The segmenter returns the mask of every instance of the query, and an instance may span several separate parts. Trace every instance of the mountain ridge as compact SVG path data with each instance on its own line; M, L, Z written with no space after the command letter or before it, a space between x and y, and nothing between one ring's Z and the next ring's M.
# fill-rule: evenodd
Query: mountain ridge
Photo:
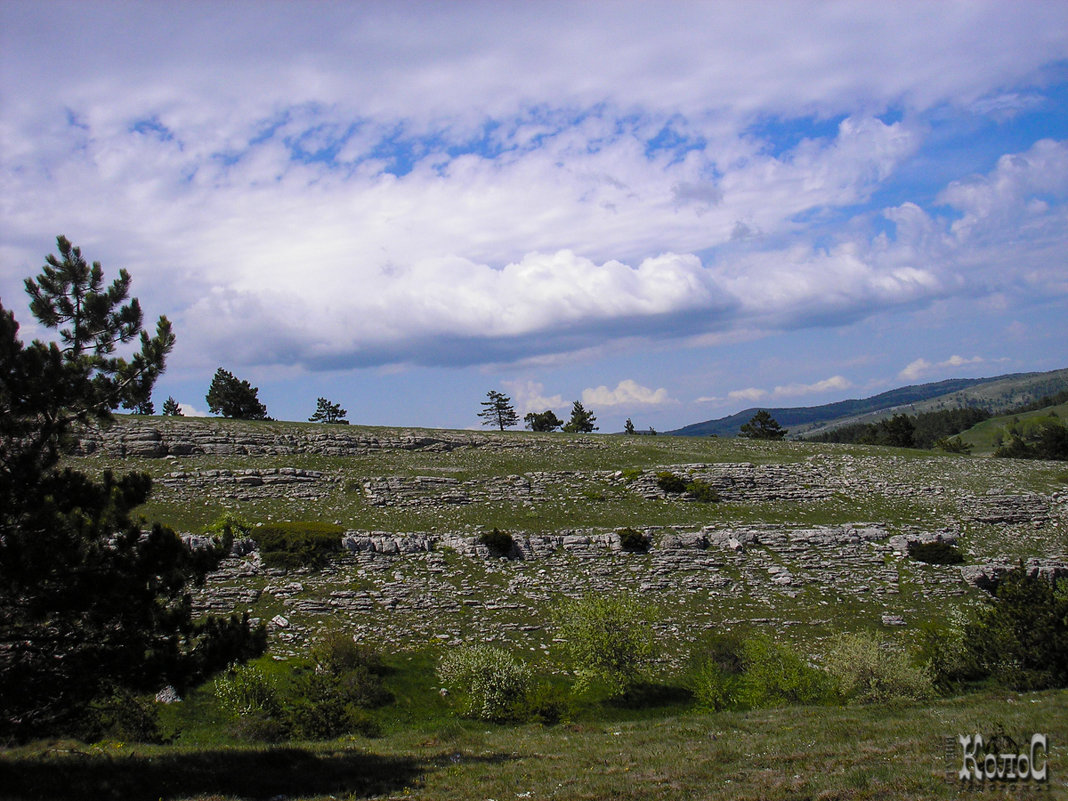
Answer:
M911 413L947 408L978 406L997 413L1068 388L1068 368L1044 372L1012 373L992 377L947 379L923 384L906 385L867 398L851 399L809 407L778 407L756 406L728 416L692 424L664 433L677 436L737 436L739 428L763 408L794 436L809 435L850 423L875 421L905 410Z

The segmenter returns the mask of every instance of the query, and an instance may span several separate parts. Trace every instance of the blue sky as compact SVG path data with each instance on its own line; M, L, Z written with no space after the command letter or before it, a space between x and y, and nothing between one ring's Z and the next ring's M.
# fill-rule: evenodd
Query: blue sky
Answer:
M219 365L252 382L276 419L306 420L320 395L343 404L353 423L471 428L488 389L508 392L521 413L551 408L565 418L574 399L595 411L602 431L620 431L626 418L662 431L755 406L799 406L867 396L905 383L1068 367L1068 4L1061 2L732 3L308 2L0 2L0 295L31 338L37 336L21 287L64 233L112 275L125 266L148 316L169 315L179 340L154 400L175 396L189 413L204 413L206 388Z

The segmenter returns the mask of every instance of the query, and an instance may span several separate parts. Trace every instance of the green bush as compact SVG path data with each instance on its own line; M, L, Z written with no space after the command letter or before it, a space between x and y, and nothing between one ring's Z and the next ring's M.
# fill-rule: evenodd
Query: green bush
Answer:
M1021 567L1004 574L997 583L993 597L966 627L964 639L971 655L982 671L1008 687L1022 691L1068 687L1068 580L1062 579L1055 585L1046 578L1030 575Z
M740 679L740 675L728 671L714 660L709 660L699 667L693 675L690 686L699 707L715 711L732 708L737 704Z
M632 528L629 527L620 529L616 532L619 538L622 549L629 552L643 553L649 550L649 543L644 534Z
M524 722L552 725L570 719L574 713L572 700L563 689L547 681L539 681L532 684L525 695L514 707L516 720Z
M578 692L585 692L597 686L603 686L609 697L621 697L642 680L642 674L654 656L655 640L646 610L633 598L621 595L603 596L590 594L578 601L569 602L558 614L559 636L565 640L565 649L576 679L575 687Z
M706 709L717 710L735 707L738 703L738 693L742 674L745 668L744 657L744 642L740 635L732 632L716 632L706 641L697 646L691 659L692 667L689 686L699 706Z
M292 568L301 567L320 567L328 563L333 555L341 551L343 528L336 525L319 522L286 522L265 525L252 528L249 533L258 545L264 564L270 567Z
M282 705L279 692L273 680L255 665L242 664L232 666L214 680L214 691L220 707L224 712L234 717L261 715L272 717L281 713Z
M964 558L960 551L952 544L940 541L921 543L916 542L908 544L908 555L913 559L924 563L946 565L959 564L964 562Z
M657 486L666 493L675 494L680 494L686 491L687 487L686 482L678 476L668 471L664 471L657 474Z
M527 696L531 679L527 666L499 648L484 644L463 647L444 656L438 665L438 673L442 682L457 699L460 715L490 722L517 719L519 706Z
M742 659L743 669L737 688L736 697L738 705L747 708L758 708L825 703L831 698L832 692L831 682L824 672L807 664L793 649L784 644L776 643L761 634L747 638L742 648Z
M392 697L382 684L386 668L379 653L370 647L355 643L350 635L338 630L326 633L311 646L309 653L312 665L298 674L287 699L287 716L296 735L308 739L324 739L354 732L376 737L380 730L377 723L366 711L389 702Z
M513 552L515 545L512 535L509 533L495 528L491 531L480 534L479 538L479 542L488 548L491 555L501 557L507 557Z
M697 501L703 503L719 503L720 497L716 489L706 482L701 480L695 480L685 486L685 491Z
M966 684L982 678L983 674L974 656L965 644L963 625L926 623L921 624L918 641L918 657L931 679L934 691L941 695L948 695L960 692Z
M77 722L73 732L78 738L88 742L95 742L105 739L133 742L160 743L164 741L159 724L159 718L155 706L151 701L140 698L127 691L119 690L109 697L95 700L88 705L83 715Z
M887 642L880 642L868 633L841 633L832 639L825 661L826 670L834 679L838 693L846 700L861 703L881 703L927 699L933 695L934 687L931 677L926 668L914 665L907 652Z

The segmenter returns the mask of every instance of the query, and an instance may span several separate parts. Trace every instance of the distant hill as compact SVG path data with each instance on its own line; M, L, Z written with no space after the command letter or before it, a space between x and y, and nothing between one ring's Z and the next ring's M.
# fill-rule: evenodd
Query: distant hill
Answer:
M916 413L941 409L977 406L997 413L1068 389L1068 368L1049 372L1010 374L988 378L968 379L953 379L895 389L864 399L853 399L812 407L753 407L730 416L689 425L666 433L681 436L736 436L741 425L749 421L758 410L765 409L783 426L789 430L791 437L811 435L850 423L876 421L897 413Z

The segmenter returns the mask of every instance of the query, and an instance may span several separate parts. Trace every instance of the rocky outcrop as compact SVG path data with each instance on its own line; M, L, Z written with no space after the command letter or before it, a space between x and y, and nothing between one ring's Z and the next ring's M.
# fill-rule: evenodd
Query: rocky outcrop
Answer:
M127 420L103 429L88 428L81 431L73 448L73 455L104 455L114 458L136 457L147 458L200 455L215 456L274 456L297 455L351 456L391 450L446 452L461 448L505 449L523 447L523 440L490 436L480 432L442 431L416 432L338 428L325 430L320 426L303 428L290 425L273 428L269 422L237 426L230 424L219 425L210 418L194 420L155 420L144 422ZM568 447L595 448L604 446L592 439L567 442Z
M1005 574L1014 569L1021 567L1030 577L1040 577L1053 582L1063 578L1068 579L1068 562L1060 560L1031 558L1025 561L1012 562L1005 560L974 565L967 565L959 568L962 578L971 585L992 593Z

